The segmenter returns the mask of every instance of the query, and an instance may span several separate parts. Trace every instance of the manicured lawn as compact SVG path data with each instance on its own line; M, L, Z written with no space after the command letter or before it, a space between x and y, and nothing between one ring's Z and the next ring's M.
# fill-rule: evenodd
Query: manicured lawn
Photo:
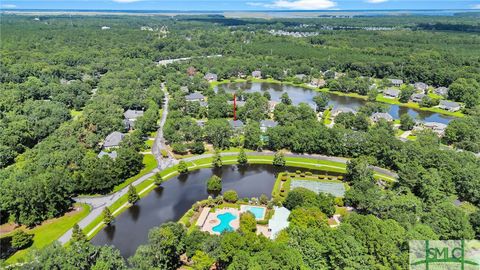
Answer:
M157 167L157 163L155 158L153 154L147 154L143 155L143 160L144 168L136 175L130 178L129 178L122 183L114 187L112 193L114 193L122 189L130 184L144 175L148 173L156 167Z
M31 247L17 252L5 261L9 264L20 262L22 262L30 251L34 249L39 249L44 247L50 244L56 240L82 219L87 216L90 211L90 206L85 204L75 204L75 207L80 207L80 211L72 212L68 213L61 217L45 221L43 224L26 231L30 233L34 234L33 243Z

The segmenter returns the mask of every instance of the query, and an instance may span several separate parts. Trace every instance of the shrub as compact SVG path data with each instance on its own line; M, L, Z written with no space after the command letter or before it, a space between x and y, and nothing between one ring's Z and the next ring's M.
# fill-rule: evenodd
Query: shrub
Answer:
M174 152L178 154L186 154L188 151L187 146L185 144L179 143L174 143L172 146L173 153Z
M343 180L345 178L341 175L336 178L339 180Z
M196 154L203 154L205 151L205 147L203 143L204 142L195 142L191 144L190 143L190 147L191 153Z
M188 220L185 224L185 225L188 229L191 225L191 222L189 221Z
M207 190L213 192L220 192L222 188L222 184L221 180L218 176L214 175L209 179L208 178L207 185Z
M312 172L305 172L305 175L310 176L312 176Z
M29 234L27 233L22 230L19 230L15 231L12 237L11 244L12 248L19 250L19 249L23 249L28 247L33 243L32 238L33 240L33 234Z
M286 163L285 158L283 153L279 152L275 153L273 161L273 165L278 166L285 166Z
M265 205L267 204L269 199L268 199L267 195L263 194L262 193L259 199L260 204Z
M245 197L242 199L243 202L248 203L249 202L249 198Z
M160 151L162 156L163 157L165 158L168 157L168 154L166 150L164 149L163 149Z
M300 170L296 170L296 172L294 172L298 175L302 173L301 172Z
M182 174L185 173L189 172L188 171L188 167L185 161L181 160L178 165L178 172Z
M344 205L344 203L343 198L339 197L336 197L334 200L335 205L340 206L338 207L343 207Z
M236 191L234 190L227 190L223 195L225 201L233 203L237 202L238 198L238 195Z

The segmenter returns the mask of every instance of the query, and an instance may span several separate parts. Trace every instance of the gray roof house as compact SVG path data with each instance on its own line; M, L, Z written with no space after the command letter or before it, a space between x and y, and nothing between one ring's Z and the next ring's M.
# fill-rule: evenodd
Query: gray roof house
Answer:
M117 152L115 151L110 152L102 151L97 155L98 158L102 158L103 156L107 156L112 159L115 159L117 156Z
M338 116L338 114L343 113L351 113L356 114L356 111L354 109L347 107L336 107L338 108L334 108L331 112L331 116L334 117Z
M202 94L198 92L195 92L185 96L186 101L198 101L200 102L205 100L205 96Z
M414 82L414 87L416 90L421 91L425 93L425 92L428 88L428 85L422 82L416 82L415 84Z
M459 103L445 100L441 100L439 104L439 108L450 111L454 112L460 110L461 108L460 104Z
M236 105L237 107L241 107L245 106L245 103L247 102L238 100L236 101ZM233 106L233 102L234 101L230 100L229 99L228 104Z
M188 93L189 91L189 90L188 86L181 86L180 89L181 92Z
M418 94L413 94L410 98L413 102L420 103L422 100L426 95L422 93L416 93Z
M242 129L244 125L244 123L240 120L229 120L229 123L232 128L236 130Z
M262 132L267 132L265 131L269 128L276 127L278 124L279 123L273 120L267 119L268 120L264 120L260 121L260 130L261 128Z
M296 74L295 77L296 78L303 81L307 76L306 74Z
M124 138L125 135L123 133L116 131L115 131L111 133L105 138L103 145L103 148L106 149L118 147L121 142Z
M254 71L253 71L251 75L253 76L251 77L258 78L262 78L262 75L260 70L256 70Z
M370 118L372 121L376 123L383 119L389 122L393 121L393 117L388 113L384 113L378 112L377 113L373 113Z
M398 98L399 94L400 94L400 90L392 89L387 89L383 91L383 93L384 97L393 98Z
M435 122L419 122L415 125L414 130L418 130L429 129L431 130L439 136L443 136L444 133L447 126L446 124Z
M434 88L433 92L438 95L440 95L446 97L448 94L448 88L444 87L439 87L435 89Z
M217 78L217 74L211 73L207 73L206 75L205 73L204 79L205 79L210 82L212 81L216 81L218 77Z
M399 79L389 79L392 84L393 85L398 87L402 85L403 84L403 80Z
M128 110L124 112L124 118L125 128L129 130L134 128L135 122L139 116L140 117L143 116L144 112L140 110L134 110L128 109Z

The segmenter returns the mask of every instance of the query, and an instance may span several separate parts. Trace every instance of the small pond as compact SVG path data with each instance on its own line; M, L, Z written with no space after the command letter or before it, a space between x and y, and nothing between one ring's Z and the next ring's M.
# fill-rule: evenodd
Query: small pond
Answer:
M220 87L231 93L240 89L244 89L247 93L258 92L263 92L267 91L270 93L272 101L280 102L281 96L284 92L287 92L294 105L296 105L302 102L314 106L313 98L317 95L318 92L302 87L273 83L242 82L236 83L222 84L214 88L215 92ZM405 107L397 105L385 104L389 106L388 113L395 119L399 119L401 115L407 113L415 119L417 119L429 122L438 122L448 124L454 117L444 115L437 113L415 109ZM339 107L348 107L356 110L365 104L365 100L353 97L341 96L329 92L330 98L329 106L331 104L334 108Z
M209 196L206 189L206 181L214 174L222 178L224 191L231 189L236 190L240 198L249 197L260 197L261 193L270 196L274 183L279 172L287 170L293 172L297 170L307 171L305 169L292 167L280 168L269 165L255 165L241 166L231 165L216 169L207 168L193 171L187 174L174 177L149 194L116 218L114 224L102 230L92 239L92 243L98 245L113 245L120 250L122 256L127 257L133 255L138 246L147 242L149 229L169 221L177 221L195 202L205 199ZM338 175L338 173L310 170L314 173L319 174Z

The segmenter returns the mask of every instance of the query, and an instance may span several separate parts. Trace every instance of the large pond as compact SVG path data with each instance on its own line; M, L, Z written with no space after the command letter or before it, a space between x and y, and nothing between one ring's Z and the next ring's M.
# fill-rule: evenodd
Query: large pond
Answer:
M271 165L249 165L244 167L232 165L216 169L202 169L191 172L185 175L181 175L173 178L163 184L126 211L116 218L114 224L102 230L92 239L92 243L99 245L113 245L120 250L122 256L127 257L133 255L138 246L147 242L149 229L169 221L177 221L195 202L208 198L206 187L206 181L214 174L222 178L223 184L223 191L231 189L236 190L240 198L249 197L258 197L262 194L270 196L276 177L281 170ZM310 170L315 173L334 175L339 175L335 173ZM300 168L286 167L287 171L304 170Z
M314 107L313 97L317 95L318 92L309 89L296 86L272 83L257 83L241 82L237 83L222 84L214 89L217 91L219 87L223 88L228 92L234 92L240 89L244 89L247 93L258 92L263 92L267 91L270 93L272 101L280 102L281 96L286 91L294 104L306 103ZM395 119L399 119L401 115L407 113L415 119L417 119L429 122L438 122L447 124L454 118L452 117L437 113L414 109L396 105L385 104L389 106L388 113ZM365 104L365 100L353 97L342 96L331 93L329 93L330 97L329 105L331 105L335 108L340 107L348 107L356 110Z

